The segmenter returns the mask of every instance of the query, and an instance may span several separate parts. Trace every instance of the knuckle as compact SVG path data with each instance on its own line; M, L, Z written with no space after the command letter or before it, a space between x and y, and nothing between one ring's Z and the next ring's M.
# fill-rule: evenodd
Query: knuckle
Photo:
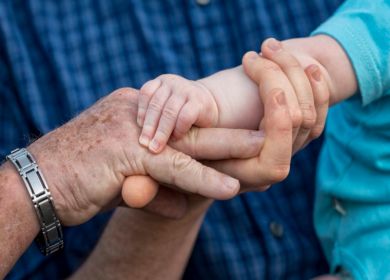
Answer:
M184 137L185 133L184 133L176 128L175 128L173 132L173 137L177 139L182 139Z
M178 121L177 127L179 130L183 128L189 127L192 123L192 117L190 113L184 113L180 115L180 119Z
M296 128L301 126L303 119L303 114L301 110L293 110L291 113L291 119L293 128Z
M290 117L289 119L285 118L287 119L281 119L281 121L279 121L279 123L274 124L276 123L269 121L266 125L273 126L273 130L277 131L278 135L279 135L282 137L291 137L292 133L292 130L299 127L300 126L294 127L293 124L292 120ZM285 115L288 117L291 115L287 114Z
M174 136L179 139L186 135L188 131L186 131L186 126L183 125L178 122L176 125L175 129L174 130Z
M303 129L310 129L314 126L316 121L315 118L311 117L310 118L308 117L304 117L302 123L302 125L301 125Z
M302 67L300 63L290 54L286 52L284 53L286 62L283 64L281 65L285 66L282 68L293 70L302 70Z
M324 124L316 124L311 131L310 136L311 139L315 139L319 137L322 133L324 129Z
M141 87L141 88L139 92L140 96L143 97L149 97L153 95L154 93L153 89L152 91L153 84L157 81L155 80L151 80L147 82Z
M277 87L274 88L272 88L269 92L268 94L274 96L277 94L282 93L285 91L281 88Z
M310 103L301 103L300 105L302 112L302 127L305 128L311 128L315 125L316 121L316 112L314 109L313 105Z
M135 90L131 88L127 87L122 87L124 88L120 88L116 90L112 93L114 95L118 95L131 94L135 92Z
M163 111L162 114L163 118L164 118L170 121L175 120L177 117L177 111L173 108L170 106L166 106Z
M159 100L154 100L156 101L152 101L149 103L148 110L151 110L157 112L161 112L162 108L163 110L161 103L160 104Z
M115 102L127 102L134 103L134 97L138 96L137 95L137 91L129 87L122 87L124 88L120 88L111 93L107 98L102 100L103 101L107 99L112 101Z
M181 77L175 74L171 74L167 73L169 74L163 74L159 76L158 75L158 79L162 80L163 81L168 81L175 80L181 78Z
M150 98L154 93L149 91L141 90L140 89L139 95L141 99L142 100L146 100L144 99L146 98ZM149 99L146 99L147 100Z
M178 152L173 155L172 162L172 168L171 172L172 182L175 185L177 185L179 176L186 170L190 168L195 168L191 165L193 165L193 159L189 156L183 153Z
M199 134L199 129L195 128L191 128L187 133L187 139L190 144L189 155L196 158L198 155L197 145Z
M290 165L288 164L278 164L274 166L273 166L270 171L269 174L269 180L272 182L278 182L282 181L288 177L290 170Z
M323 90L325 91L320 94L316 94L314 98L315 98L315 102L317 106L327 106L329 104L330 100L330 94L328 90Z
M186 80L180 76L179 76L175 74L164 74L160 76L159 75L159 80L160 79L163 86L166 86L170 88L177 86L178 86L183 82L181 81Z
M294 142L293 143L293 149L296 148L302 149L302 142L304 142L309 136L310 138L311 129L307 128L302 128L302 126L299 130Z
M186 83L181 86L180 91L181 93L187 96L192 95L195 93L196 93L197 88L192 84L190 83Z
M175 171L182 171L186 169L190 166L192 162L192 158L190 156L183 153L175 153L175 154L173 157L173 167Z
M276 72L280 72L282 71L280 66L277 64L271 61L269 61L267 60L264 64L264 69L265 71Z

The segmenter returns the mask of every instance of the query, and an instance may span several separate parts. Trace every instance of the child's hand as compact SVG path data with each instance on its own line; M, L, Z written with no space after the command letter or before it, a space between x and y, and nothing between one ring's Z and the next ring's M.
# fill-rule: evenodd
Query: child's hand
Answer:
M179 139L194 125L205 127L215 126L218 121L218 108L214 98L210 91L200 82L188 80L179 76L171 74L166 74L159 77L144 84L140 91L138 106L138 114L137 121L138 125L142 127L142 131L139 141L141 145L148 147L151 152L158 153L162 151L169 139L172 133L174 138Z

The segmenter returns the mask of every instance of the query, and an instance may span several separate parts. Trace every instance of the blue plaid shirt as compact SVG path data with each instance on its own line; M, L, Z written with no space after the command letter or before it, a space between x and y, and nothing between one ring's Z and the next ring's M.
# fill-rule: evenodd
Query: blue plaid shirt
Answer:
M103 96L120 87L126 86L139 87L147 80L164 73L177 73L193 80L239 64L242 56L247 50L258 50L262 40L271 36L282 39L307 35L339 6L341 0L213 0L207 5L200 5L194 0L57 0L1 0L0 5L0 156L4 157L12 148L25 146L33 138L43 134L64 123ZM315 164L320 143L318 142L294 157L289 178L265 193L253 193L242 195L230 201L215 203L208 213L199 235L184 277L190 279L307 279L328 269L313 231L312 218L312 201ZM23 255L7 278L12 279L55 279L67 277L81 264L96 243L111 214L101 214L84 225L65 229L65 251L50 257L43 257L34 245Z

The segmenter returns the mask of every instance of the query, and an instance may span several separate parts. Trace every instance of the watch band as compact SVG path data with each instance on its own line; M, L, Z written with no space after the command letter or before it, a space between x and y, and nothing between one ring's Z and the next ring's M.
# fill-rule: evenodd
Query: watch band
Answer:
M25 148L13 150L6 158L13 163L23 180L34 205L35 210L37 214L41 229L41 231L35 239L41 252L45 255L49 255L63 248L64 243L62 230L60 222L56 215L51 195L46 182L34 158Z

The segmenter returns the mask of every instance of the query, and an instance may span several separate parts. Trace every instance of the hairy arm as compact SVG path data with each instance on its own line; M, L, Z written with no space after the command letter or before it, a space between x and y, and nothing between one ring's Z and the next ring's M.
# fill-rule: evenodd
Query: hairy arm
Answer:
M98 244L86 262L76 273L72 279L180 279L185 268L205 212L211 201L197 198L190 198L190 209L183 218L176 220L167 219L138 210L118 208L102 236Z
M0 242L0 279L3 279L8 272L18 259L31 243L39 230L39 224L31 200L20 176L12 165L7 162L0 167Z
M157 180L179 187L182 183L190 188L186 191L202 194L202 189L208 192L213 190L219 194L225 189L229 197L210 197L214 198L230 198L237 192L239 185L238 181L203 165L188 156L169 147L159 155L150 154L138 144L139 130L135 122L137 93L131 89L121 89L106 97L71 121L40 138L27 148L35 158L46 180L53 198L53 203L58 217L62 224L69 226L81 224L94 216L99 212L118 204L120 200L121 188L125 176L147 174ZM0 167L0 278L4 277L31 243L39 230L39 223L30 198L20 176L11 164L7 162ZM248 140L246 145L253 146L253 140Z

